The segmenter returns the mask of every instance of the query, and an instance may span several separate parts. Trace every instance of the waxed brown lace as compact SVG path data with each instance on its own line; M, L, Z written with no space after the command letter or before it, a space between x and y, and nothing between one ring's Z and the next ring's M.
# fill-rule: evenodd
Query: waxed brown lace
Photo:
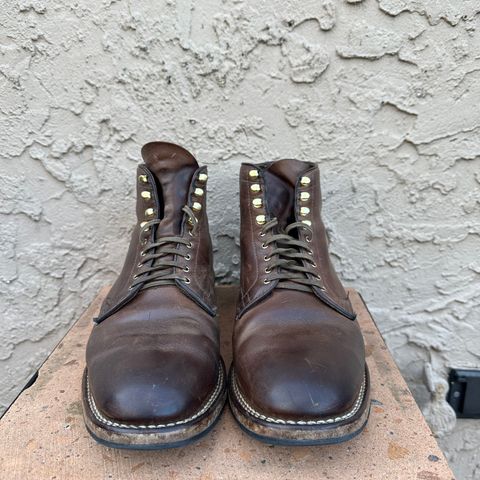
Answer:
M278 233L274 231L278 225L278 220L275 218L264 224L261 233L261 237L265 237L262 247L266 248L271 244L273 248L269 255L264 257L268 265L265 271L268 275L264 283L269 283L278 279L277 287L305 291L310 291L313 286L324 289L313 258L313 252L306 242L293 236L291 232L302 229L307 231L307 238L311 238L312 232L311 227L302 222L294 222L288 225L282 230L277 229Z
M185 274L190 269L186 264L190 257L188 251L192 245L187 235L191 236L195 235L198 225L198 220L190 207L186 205L181 210L188 215L188 223L191 228L182 236L167 236L156 238L157 226L161 224L162 219L155 219L145 223L140 232L140 242L145 245L141 252L139 265L140 269L134 276L131 288L141 285L140 289L144 289L160 285L174 284L176 280L184 281L189 284L190 281ZM148 238L150 235L150 229L154 229L153 240Z

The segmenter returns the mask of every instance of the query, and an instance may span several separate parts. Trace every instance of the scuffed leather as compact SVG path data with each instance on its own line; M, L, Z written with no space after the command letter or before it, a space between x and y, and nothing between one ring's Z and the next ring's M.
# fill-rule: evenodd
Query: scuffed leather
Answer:
M294 160L281 160L274 162L256 165L252 164L242 164L240 172L241 243L242 258L241 269L241 294L237 312L241 314L272 291L276 286L277 281L266 285L262 282L268 277L264 271L263 257L270 254L273 247L262 249L261 226L256 223L255 217L260 214L264 214L269 218L277 217L281 226L300 220L298 197L298 182L302 176L307 175L312 179L309 187L303 187L301 191L307 191L311 196L311 218L313 230L312 241L309 246L314 250L314 258L319 268L326 291L315 289L315 294L324 302L350 319L355 319L355 314L347 295L331 263L328 251L328 241L321 215L321 198L318 167L313 164ZM257 209L252 207L252 199L258 197L249 187L254 183L258 183L265 194L264 207ZM248 172L253 169L259 169L260 177L254 180L249 178ZM301 230L301 239L305 239L305 232ZM276 175L271 174L274 169Z
M141 150L146 163L137 168L137 218L124 266L101 308L101 312L87 345L86 357L89 388L101 415L120 424L143 425L159 425L186 420L200 410L215 388L222 362L219 351L219 335L215 313L214 280L211 243L206 212L206 184L199 184L199 174L207 172L204 167L200 168L192 155L181 147L163 142L152 142ZM133 277L138 270L143 239L140 235L140 223L146 220L144 211L152 207L162 220L158 227L156 237L177 235L184 236L191 242L188 278L190 283L180 282L143 289L139 286L131 289ZM184 204L192 205L194 188L201 186L205 192L201 199L202 210L194 213L199 222L195 233L190 237L186 216L182 211ZM151 199L145 199L141 195L142 190L151 192ZM139 181L139 175L147 175L148 183ZM149 235L153 241L153 228Z
M145 220L144 212L148 208L152 208L164 218L157 231L157 237L182 234L188 235L185 228L186 217L181 210L183 206L192 202L192 191L198 183L198 175L208 172L206 167L199 167L193 156L181 147L164 142L152 142L142 147L142 154L150 166L140 165L137 169L137 202L136 206L137 222L132 233L129 250L122 270L102 305L97 322L102 321L134 298L140 290L140 286L133 289L129 289L138 270L137 266L140 260L141 247L139 243L140 223ZM191 283L177 282L177 286L190 298L212 315L216 314L214 287L213 256L211 241L208 229L208 218L206 210L206 190L202 201L203 207L198 216L199 224L197 234L194 238L188 237L192 244L192 266L189 278ZM140 194L145 189L152 193L152 199L143 199ZM139 175L146 175L150 181L146 184L138 181ZM149 236L153 240L153 230Z
M252 408L264 415L276 419L298 421L327 418L341 414L351 409L360 394L365 374L365 352L363 338L349 299L334 270L328 254L328 242L321 214L321 200L319 172L315 164L294 160L282 160L258 165L243 163L240 174L241 230L241 288L233 339L235 379L242 394ZM279 221L277 232L288 224L301 220L299 196L301 191L310 193L310 200L302 205L309 205L313 232L312 238L308 245L313 251L313 257L325 291L314 286L310 292L278 288L278 282L264 283L267 278L265 256L269 256L274 247L263 248L262 227L255 222L256 215L265 214L268 221L274 217ZM253 208L252 199L260 196L263 200L263 208ZM307 187L298 185L302 176L307 176L312 180ZM249 178L248 171L258 169L261 175L256 179ZM255 183L261 184L261 194L252 192L250 186ZM305 231L300 229L299 238L305 241Z
M198 411L214 389L217 381L219 358L219 340L216 320L183 295L176 286L163 286L160 293L156 288L144 290L124 307L101 323L95 326L87 346L86 356L90 387L96 403L102 414L115 421L139 425L171 422L188 418Z
M304 420L324 418L343 413L351 408L361 389L365 368L363 337L356 321L349 320L322 302L311 293L290 290L278 289L236 321L234 333L234 368L236 380L241 391L252 407L264 415L285 420Z

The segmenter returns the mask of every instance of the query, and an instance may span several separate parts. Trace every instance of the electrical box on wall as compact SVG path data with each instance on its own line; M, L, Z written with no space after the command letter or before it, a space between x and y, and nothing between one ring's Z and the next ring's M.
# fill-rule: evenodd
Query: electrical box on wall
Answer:
M480 370L452 369L449 375L449 391L447 397L448 402L456 412L458 418L475 418L480 419Z

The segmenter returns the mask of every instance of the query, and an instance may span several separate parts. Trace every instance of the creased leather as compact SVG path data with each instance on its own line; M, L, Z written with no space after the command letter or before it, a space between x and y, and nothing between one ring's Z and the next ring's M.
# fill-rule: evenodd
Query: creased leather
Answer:
M140 286L130 289L140 258L141 246L139 245L140 223L145 220L145 209L152 208L164 216L157 230L157 238L174 234L186 234L185 225L186 217L181 210L183 206L192 202L192 190L198 185L198 174L207 172L206 166L199 168L195 158L182 148L172 144L161 142L152 142L143 147L142 152L151 169L141 164L137 169L137 179L142 175L147 175L149 180L147 184L137 181L137 202L136 206L137 222L132 233L129 250L122 270L102 305L97 322L101 322L120 307L132 300L140 291ZM190 239L193 246L191 253L193 261L190 277L191 283L177 282L178 287L190 298L212 315L216 314L214 287L213 256L210 236L208 232L208 219L206 211L206 191L202 200L203 206L199 217L198 237ZM151 199L141 198L141 192L147 190L153 194ZM153 230L149 237L153 238ZM157 146L159 151L154 151Z
M177 145L154 141L143 148L142 153L147 164L140 165L137 170L137 223L134 227L125 263L120 274L102 305L100 315L88 341L86 355L89 387L99 412L111 421L135 426L160 425L184 421L199 411L217 386L222 362L219 351L219 333L215 315L214 280L211 243L206 212L206 184L199 180L199 175L207 172L205 167L200 168L192 155ZM155 238L153 227L146 235L152 240L167 236L183 236L191 242L191 248L186 251L192 257L188 262L180 255L174 255L182 268L181 261L188 263L188 284L183 281L141 289L141 284L131 289L135 273L139 271L144 238L140 234L140 223L147 220L145 211L153 207L156 218L161 218ZM183 205L192 205L194 201L200 202L203 208L194 214L199 223L193 234L187 224L187 215L182 212ZM194 190L198 186L204 190L204 195L195 199ZM150 191L150 198L143 198L141 192ZM141 181L140 175L147 175L148 182ZM177 248L188 248L182 245Z
M350 319L356 317L347 295L331 263L328 251L328 241L321 215L321 197L318 167L313 164L294 160L280 160L278 161L255 165L246 163L241 166L240 177L241 233L242 266L241 273L241 291L238 312L238 316L270 293L276 286L276 281L266 285L262 282L268 277L258 265L263 265L263 258L271 252L272 248L263 249L260 235L262 227L256 224L255 219L257 215L264 214L269 218L278 217L280 227L292 222L300 220L298 198L299 190L298 183L302 175L310 175L312 184L302 190L311 194L311 206L313 233L311 247L314 251L314 257L319 269L326 291L315 289L315 294L325 303ZM252 200L259 196L249 189L253 183L259 183L264 194L264 208L258 209L252 208ZM260 175L256 180L249 179L248 172L253 169L258 169ZM305 234L302 230L302 240Z
M257 165L243 164L240 171L241 255L240 292L233 338L233 369L239 390L250 406L266 417L288 421L317 420L343 414L355 404L363 385L365 370L365 352L363 338L352 307L329 259L327 237L321 215L321 200L319 171L315 164L293 160L282 160ZM265 271L273 247L263 248L262 226L256 223L256 215L265 215L267 221L275 217L280 221L274 233L278 233L288 224L305 219L300 214L301 205L310 207L308 218L312 223L311 242L306 243L313 251L313 259L325 290L312 287L312 291L302 291L280 288L276 280L264 285L268 275ZM299 202L300 192L310 192L310 200ZM255 208L252 203L253 198L262 198L262 208ZM301 176L309 176L309 186L300 185ZM252 192L251 184L260 184L261 193ZM306 230L299 229L299 240L306 240ZM259 170L258 178L248 176L250 170Z

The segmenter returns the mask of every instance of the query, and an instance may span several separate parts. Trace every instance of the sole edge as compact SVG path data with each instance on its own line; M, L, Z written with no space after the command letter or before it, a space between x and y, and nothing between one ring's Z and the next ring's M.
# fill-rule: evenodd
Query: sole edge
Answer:
M224 379L218 396L208 410L202 415L190 422L184 423L176 427L160 428L147 431L143 428L133 428L125 429L105 426L98 423L88 401L87 382L88 382L87 369L84 370L82 385L82 397L84 422L88 432L97 443L111 448L137 450L158 450L186 446L199 440L212 430L221 415L227 399L227 386ZM225 368L222 363L223 377L225 379Z
M257 440L274 445L297 446L325 445L342 443L351 440L362 432L367 424L370 412L370 382L368 368L366 365L366 385L360 409L350 421L317 425L303 425L299 426L287 425L279 425L275 423L257 419L242 408L241 403L237 398L233 387L234 375L232 368L229 376L229 403L233 416L242 430Z

